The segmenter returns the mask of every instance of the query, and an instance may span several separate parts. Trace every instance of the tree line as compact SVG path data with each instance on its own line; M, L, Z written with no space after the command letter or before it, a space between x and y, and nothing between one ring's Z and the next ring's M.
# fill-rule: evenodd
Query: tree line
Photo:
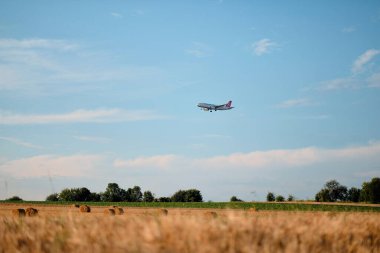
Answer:
M203 198L200 191L196 189L182 190L177 191L170 197L163 197L155 198L155 195L150 191L146 191L142 192L140 186L135 186L126 190L122 188L121 189L117 183L109 183L105 191L100 193L92 192L85 187L79 188L68 188L64 189L59 193L55 193L47 196L46 201L74 201L97 202L203 202Z
M331 202L342 201L359 202L380 203L380 178L375 177L368 182L363 182L362 187L360 188L352 187L348 189L346 186L342 185L336 180L331 180L325 183L324 187L315 195L315 200L318 202Z
M374 178L368 182L363 182L362 188L358 188L354 187L348 188L346 186L342 185L336 180L331 180L326 182L324 186L315 196L315 201L320 202L334 202L338 201L347 202L359 202L376 203L380 203L380 178ZM269 202L282 202L286 199L281 195L276 195L269 191L265 199ZM293 201L294 197L290 194L286 201ZM235 198L231 198L231 201L236 201L236 197L232 196Z

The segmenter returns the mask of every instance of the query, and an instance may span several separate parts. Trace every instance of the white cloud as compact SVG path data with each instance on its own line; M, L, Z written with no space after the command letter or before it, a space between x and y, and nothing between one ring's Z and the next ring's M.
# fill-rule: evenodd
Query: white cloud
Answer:
M357 74L363 71L365 65L371 61L376 55L380 54L380 50L373 49L369 49L357 58L353 64L352 68L352 72L355 74Z
M106 109L86 110L82 109L67 113L59 114L17 114L9 112L0 111L0 125L14 125L37 124L47 124L70 123L107 123L122 122L135 121L152 120L161 119L165 117L156 114L151 111L145 110L127 110L115 108L116 109Z
M115 182L127 178L129 184L140 185L145 189L149 189L160 196L166 196L184 187L193 187L201 190L205 198L219 201L226 200L226 197L236 194L247 200L251 198L250 194L254 189L258 194L259 198L263 200L268 190L276 192L290 193L302 198L313 196L327 180L335 178L349 187L361 184L364 180L368 181L370 177L380 175L380 142L373 142L366 145L338 148L334 149L311 147L288 149L261 150L249 152L199 158L170 154L138 157L130 159L119 158L115 159L112 154L102 155L90 154L84 155L80 154L60 156L54 155L42 155L0 162L0 177L23 180L23 185L37 178L47 178L49 174L56 179L60 178L62 187L72 185L73 181L90 183L96 181L103 186L110 182ZM32 200L33 193L39 190L31 187L29 192Z
M262 56L260 55L266 54L272 51L272 49L276 47L277 45L278 44L274 42L269 39L265 39L267 38L254 42L251 46L253 51L257 56Z
M16 145L17 145L29 148L38 149L42 149L42 147L37 145L31 144L33 143L26 142L16 138L8 137L1 137L0 135L0 140L2 140L10 142Z
M364 146L351 147L336 149L325 149L310 147L295 149L282 149L263 151L254 151L246 153L236 153L228 155L200 158L188 158L181 156L171 154L147 157L141 157L127 160L121 159L117 159L113 162L115 167L142 168L140 167L175 169L191 168L212 169L226 169L230 170L247 169L257 169L261 170L270 169L286 169L300 167L308 167L317 164L326 163L358 161L380 161L380 143L371 143Z
M113 165L117 168L148 168L146 167L158 168L163 169L173 167L174 164L178 162L182 159L181 157L174 155L171 154L167 155L160 155L148 157L140 157L133 159L127 160L119 159L115 159Z
M16 178L29 178L46 177L49 175L56 177L89 177L93 176L93 170L103 161L104 157L97 155L76 155L66 156L43 155L8 161L1 165L0 166L0 173Z
M298 107L309 106L313 104L311 100L307 98L301 98L299 99L293 99L284 101L276 106L280 108L285 108Z

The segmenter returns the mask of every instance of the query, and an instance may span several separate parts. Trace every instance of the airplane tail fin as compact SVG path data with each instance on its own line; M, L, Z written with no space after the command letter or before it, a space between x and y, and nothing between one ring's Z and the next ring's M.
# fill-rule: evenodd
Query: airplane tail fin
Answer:
M227 108L231 107L232 101L228 101L228 104L227 102L226 107L229 107Z

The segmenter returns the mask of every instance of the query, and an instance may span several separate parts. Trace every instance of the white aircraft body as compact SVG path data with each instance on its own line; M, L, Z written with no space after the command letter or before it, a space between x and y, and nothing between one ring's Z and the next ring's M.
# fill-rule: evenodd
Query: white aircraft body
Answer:
M227 104L219 105L204 103L198 103L198 105L197 106L201 108L201 109L205 111L210 111L211 113L213 109L214 111L221 110L229 110L235 107L231 107L232 101L228 101L228 103Z

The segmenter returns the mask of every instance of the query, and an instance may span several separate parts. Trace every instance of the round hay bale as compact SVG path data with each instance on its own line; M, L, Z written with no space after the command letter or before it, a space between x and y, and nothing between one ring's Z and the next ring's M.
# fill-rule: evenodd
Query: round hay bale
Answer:
M71 207L74 208L79 208L79 205L77 204L72 204Z
M124 214L124 212L123 208L118 207L114 207L113 209L116 215L120 215Z
M24 209L13 209L11 212L14 217L24 217L26 214Z
M113 209L118 207L115 205L111 205L113 206L110 206L108 207Z
M84 213L88 213L91 212L91 208L89 206L85 205L81 205L79 208L80 212Z
M33 217L33 216L37 216L38 214L38 210L31 207L27 208L26 207L25 213L26 211L26 216Z
M167 214L168 216L168 210L166 209L160 209L159 213L162 215L166 216Z
M206 213L205 211L205 216L209 218L217 218L217 216L218 216L216 212L212 211L207 211Z
M115 210L110 208L106 209L105 209L103 213L106 215L114 216L115 214Z

